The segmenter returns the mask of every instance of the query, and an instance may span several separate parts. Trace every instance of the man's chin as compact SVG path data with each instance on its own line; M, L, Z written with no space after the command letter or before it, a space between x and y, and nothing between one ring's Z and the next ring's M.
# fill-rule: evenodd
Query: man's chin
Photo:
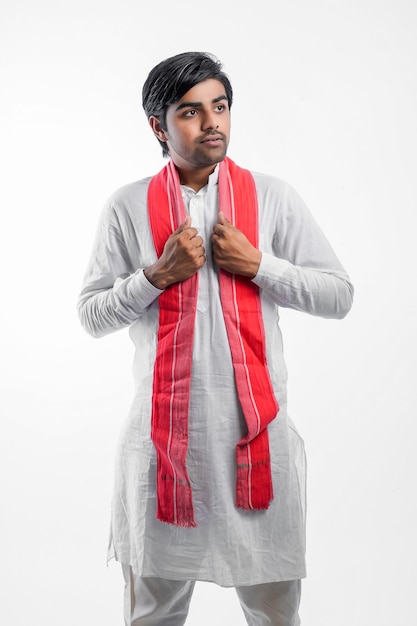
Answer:
M227 149L223 149L220 151L213 152L210 154L200 154L198 159L199 163L199 167L205 167L218 164L225 159L227 153Z

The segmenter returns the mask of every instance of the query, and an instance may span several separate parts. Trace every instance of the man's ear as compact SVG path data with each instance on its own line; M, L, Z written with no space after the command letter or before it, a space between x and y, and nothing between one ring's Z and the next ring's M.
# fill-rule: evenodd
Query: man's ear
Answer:
M148 120L150 125L153 132L157 138L158 139L163 142L167 142L168 138L165 131L162 129L159 118L154 116L150 116Z

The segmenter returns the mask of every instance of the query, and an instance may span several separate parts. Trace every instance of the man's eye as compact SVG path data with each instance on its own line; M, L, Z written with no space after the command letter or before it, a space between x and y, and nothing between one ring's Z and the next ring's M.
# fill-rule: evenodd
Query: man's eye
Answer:
M184 116L189 117L195 116L197 113L198 112L194 109L190 110L189 110L184 113Z

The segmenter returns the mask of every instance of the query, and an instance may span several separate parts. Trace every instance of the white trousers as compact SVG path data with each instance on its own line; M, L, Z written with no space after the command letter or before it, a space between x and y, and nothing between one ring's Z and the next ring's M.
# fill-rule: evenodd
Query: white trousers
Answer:
M181 626L185 625L195 581L180 581L157 578L145 578L135 575L130 566L122 564L122 568L125 581L124 610L125 626ZM300 626L300 621L298 613L301 591L301 580L289 581L263 584L235 588L247 622L249 626Z

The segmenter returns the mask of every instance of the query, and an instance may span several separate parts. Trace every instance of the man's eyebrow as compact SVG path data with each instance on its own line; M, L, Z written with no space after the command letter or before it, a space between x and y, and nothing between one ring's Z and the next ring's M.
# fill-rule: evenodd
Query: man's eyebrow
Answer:
M201 102L182 102L176 107L175 112L176 112L185 108L199 108L201 107L203 103ZM220 102L224 100L228 100L226 95L222 95L212 100L211 103L214 104Z

